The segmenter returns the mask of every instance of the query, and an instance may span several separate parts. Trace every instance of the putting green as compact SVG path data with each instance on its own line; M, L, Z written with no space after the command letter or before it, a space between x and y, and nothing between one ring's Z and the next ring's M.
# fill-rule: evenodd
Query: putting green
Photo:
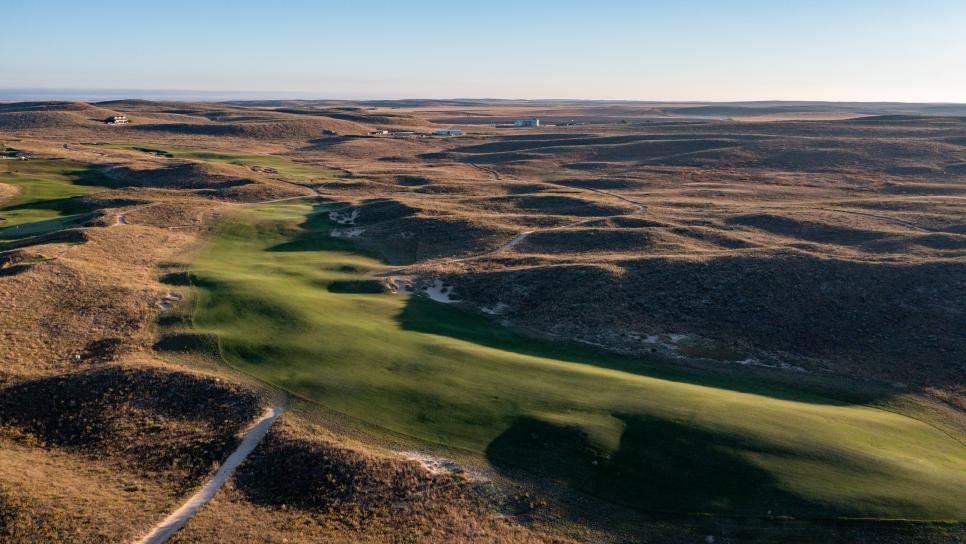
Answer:
M85 164L60 160L40 160L20 161L0 160L0 183L12 185L19 188L19 194L12 200L0 203L0 240L11 240L48 233L79 224L90 218L94 207L83 201L80 197L102 190L91 185L92 175Z
M170 158L229 164L240 166L268 168L274 169L278 174L295 183L316 184L322 181L333 180L339 175L338 171L313 165L298 163L283 157L272 155L258 155L242 154L169 146L126 144L106 144L102 147L134 150L146 153Z
M329 237L328 206L297 202L244 210L219 224L208 249L188 268L195 294L192 314L195 331L217 335L224 360L230 365L326 407L383 428L431 442L478 452L500 467L520 467L612 501L643 509L766 516L964 519L966 513L966 446L921 421L893 413L757 383L731 382L627 358L611 357L524 339L473 313L411 296L372 293L371 274L385 265L354 250L350 243Z

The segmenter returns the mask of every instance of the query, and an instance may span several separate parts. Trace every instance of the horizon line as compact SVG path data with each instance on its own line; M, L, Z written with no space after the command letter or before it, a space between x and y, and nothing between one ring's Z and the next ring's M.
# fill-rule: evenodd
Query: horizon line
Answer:
M714 99L587 98L575 98L543 97L539 98L507 97L424 97L416 96L393 98L314 96L309 91L282 91L260 90L256 91L181 89L53 87L0 87L0 102L17 101L47 101L70 100L85 102L129 100L159 100L182 101L207 99L218 102L271 100L304 101L383 102L427 101L527 102L595 102L657 104L744 104L767 103L887 104L966 105L966 101L946 101L823 99L793 99L785 98L769 99L765 98L728 100ZM8 100L4 94L14 95L15 100Z

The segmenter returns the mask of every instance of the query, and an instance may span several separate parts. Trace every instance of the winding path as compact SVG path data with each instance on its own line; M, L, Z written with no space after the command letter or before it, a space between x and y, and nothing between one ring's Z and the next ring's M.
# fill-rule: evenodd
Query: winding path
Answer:
M892 217L866 212L834 208L826 208L822 207L817 209L830 212L848 214L874 218L882 220L899 226L903 226L911 229L924 232L943 233L944 231L923 227L907 221Z
M235 451L227 458L217 472L202 488L159 524L152 529L149 534L136 541L136 544L161 544L165 542L184 526L197 512L209 502L242 462L246 459L265 436L274 422L284 411L284 407L280 404L266 410L259 419L254 422Z

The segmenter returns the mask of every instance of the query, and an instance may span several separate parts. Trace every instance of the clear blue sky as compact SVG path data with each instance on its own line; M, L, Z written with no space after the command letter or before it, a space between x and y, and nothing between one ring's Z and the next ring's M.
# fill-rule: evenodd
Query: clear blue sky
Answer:
M1 0L0 5L0 88L164 89L240 91L297 97L380 98L421 97L577 98L661 100L752 100L771 99L945 101L966 103L966 0L655 0L409 1L405 0L285 1Z

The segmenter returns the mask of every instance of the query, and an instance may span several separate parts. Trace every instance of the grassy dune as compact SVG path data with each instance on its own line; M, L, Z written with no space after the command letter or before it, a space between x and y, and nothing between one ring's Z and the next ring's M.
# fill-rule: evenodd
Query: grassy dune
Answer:
M172 146L144 146L133 144L109 144L104 147L119 149L129 149L171 158L229 164L240 166L270 168L274 170L280 175L291 181L309 184L337 177L339 173L332 169L311 165L298 163L280 156L268 155L254 155L204 150Z
M0 161L0 183L12 185L20 190L14 199L0 203L0 241L48 233L77 224L86 220L93 208L78 198L98 191L96 187L79 184L89 182L89 173L84 165L67 161L34 160L30 161Z
M729 382L665 368L643 361L606 356L522 339L474 314L414 297L371 293L370 274L384 265L357 252L346 242L330 238L326 205L287 203L246 210L221 223L207 251L192 264L189 276L195 287L193 322L198 331L218 335L222 354L228 364L324 406L381 427L431 442L478 452L499 467L520 467L612 501L644 509L762 516L966 519L966 446L923 422L890 412L756 383Z

